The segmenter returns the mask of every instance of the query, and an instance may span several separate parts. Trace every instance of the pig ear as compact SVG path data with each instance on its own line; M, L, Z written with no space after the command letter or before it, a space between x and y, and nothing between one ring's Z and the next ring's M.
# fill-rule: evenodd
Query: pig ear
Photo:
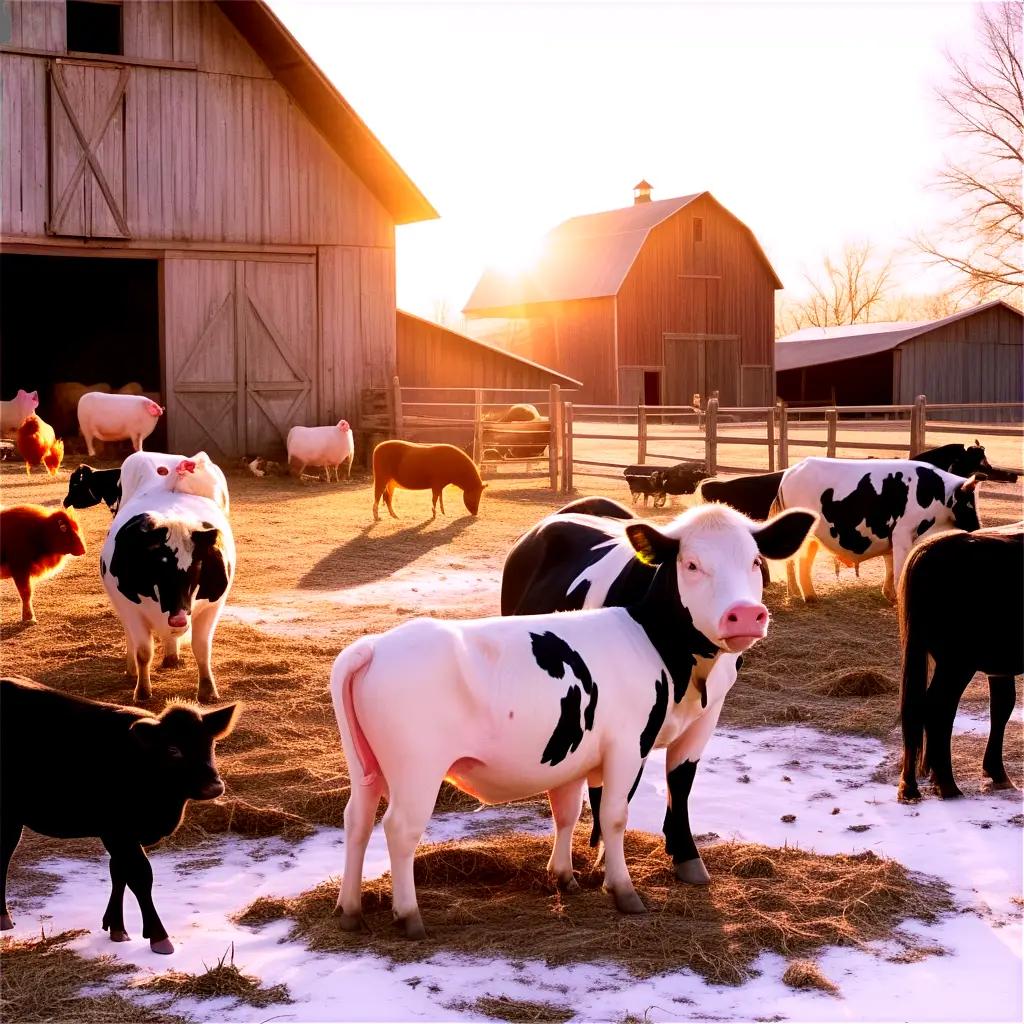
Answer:
M642 522L629 524L625 529L626 536L635 550L640 561L649 566L655 566L671 561L678 556L680 542L663 534L651 525Z
M160 737L160 722L152 718L144 718L133 723L129 730L131 736L142 749L149 751L155 749Z
M222 739L230 733L236 725L241 709L240 704L234 703L218 709L201 714L204 730L215 740Z
M801 509L795 509L784 512L752 530L752 535L762 555L772 560L789 558L798 551L807 535L813 527L817 518L814 513Z

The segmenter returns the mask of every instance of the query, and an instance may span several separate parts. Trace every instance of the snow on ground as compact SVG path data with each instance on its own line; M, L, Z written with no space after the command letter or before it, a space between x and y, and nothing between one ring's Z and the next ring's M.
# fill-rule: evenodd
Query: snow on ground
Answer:
M841 997L791 990L780 982L786 961L770 954L757 963L761 975L739 987L713 986L688 971L640 982L616 968L597 964L548 968L539 963L437 956L421 963L394 965L373 955L315 954L285 940L287 921L252 930L231 924L227 917L261 895L292 896L341 871L342 831L328 828L293 846L278 840L224 839L187 852L155 852L156 903L178 949L172 958L157 957L139 936L138 911L129 894L124 905L132 943L111 944L98 926L108 891L106 863L57 859L41 866L63 878L58 892L46 902L45 912L17 912L16 936L31 937L40 930L91 929L73 946L85 955L111 954L140 968L136 981L170 968L195 972L215 963L234 943L235 964L268 984L287 983L296 1003L259 1009L226 1001L179 1001L174 1008L203 1020L238 1021L467 1020L473 1016L456 1008L485 994L573 1005L580 1021L616 1021L631 1013L655 1021L786 1019L807 1021L968 1020L1020 1020L1022 1015L1021 922L1022 854L1021 797L1016 791L949 802L927 799L914 807L897 804L894 786L868 781L885 754L878 740L825 735L800 725L759 730L722 730L712 740L698 773L690 809L696 831L771 845L794 844L823 853L870 850L949 881L959 902L975 912L952 915L934 926L908 925L950 953L908 965L855 949L834 948L819 959L823 972L841 987ZM535 815L511 808L439 816L430 823L428 841L470 834L479 826L507 820L510 828L547 828ZM652 755L631 808L630 826L659 833L665 804L664 756ZM366 857L367 878L388 870L385 840L378 826ZM792 825L780 821L783 814L797 815ZM850 825L869 825L868 831L850 832ZM202 864L217 855L220 864Z

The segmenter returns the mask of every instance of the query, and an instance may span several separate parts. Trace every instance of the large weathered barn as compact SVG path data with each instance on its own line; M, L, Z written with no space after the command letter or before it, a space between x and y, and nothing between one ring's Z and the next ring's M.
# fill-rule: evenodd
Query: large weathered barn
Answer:
M10 29L0 48L3 157L0 178L2 245L2 390L39 389L44 397L56 381L105 382L116 388L134 380L165 397L170 448L205 448L228 455L277 449L290 425L358 417L362 388L388 385L396 369L395 225L436 217L435 210L262 0L225 0L221 2L52 0L5 4Z
M791 403L836 404L909 404L922 393L932 403L1024 402L1024 318L1020 311L998 299L936 321L880 323L823 328L804 328L776 342L777 389L780 397Z
M511 276L488 270L478 283L464 309L467 318L499 317L517 321L515 351L584 381L579 401L615 404L689 404L695 392L705 396L717 390L722 405L765 405L774 397L774 293L780 282L752 232L707 192L651 202L649 184L640 182L631 207L571 218L548 233L538 263L527 273Z

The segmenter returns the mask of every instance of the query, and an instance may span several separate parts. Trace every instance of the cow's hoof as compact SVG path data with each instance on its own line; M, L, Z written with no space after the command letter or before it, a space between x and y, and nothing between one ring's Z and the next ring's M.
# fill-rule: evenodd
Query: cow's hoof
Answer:
M410 940L421 940L426 938L426 933L419 910L403 918L395 918L395 924L403 933L406 938Z
M943 786L936 784L934 787L935 791L940 798L944 800L948 800L959 799L963 797L962 791L956 786Z
M174 946L170 939L166 937L160 940L151 940L150 944L152 952L164 955L169 955L174 953Z
M710 875L700 856L685 861L675 862L674 867L675 877L681 882L692 885L707 885L710 881Z
M199 703L212 703L220 700L220 696L216 686L212 679L207 681L200 681L197 693L197 699Z
M23 614L21 621L25 624L36 624L37 620L34 615L29 615L27 616Z
M176 668L180 666L181 660L178 655L165 655L161 663L161 668Z
M355 932L364 929L364 922L361 914L348 914L339 907L335 909L334 914L341 930L348 932Z
M605 890L610 892L614 900L616 908L619 912L626 914L643 914L647 913L647 909L637 893L633 890L623 892L612 890Z
M986 793L1000 791L1016 791L1017 787L1007 778L996 780L986 777L981 781L981 792Z
M575 893L580 891L580 886L574 874L560 876L556 876L555 881L556 888L559 892L566 893Z
M126 931L122 929L111 928L109 935L111 941L116 942L123 942L130 941L130 937Z
M142 690L138 688L136 688L133 693L132 700L135 704L145 703L152 699L152 695L151 689Z
M899 787L897 796L898 802L907 804L918 803L921 799L921 795L920 791L916 785L912 786L901 783Z
M0 914L0 930L9 930L13 928L14 924L13 920L7 912Z

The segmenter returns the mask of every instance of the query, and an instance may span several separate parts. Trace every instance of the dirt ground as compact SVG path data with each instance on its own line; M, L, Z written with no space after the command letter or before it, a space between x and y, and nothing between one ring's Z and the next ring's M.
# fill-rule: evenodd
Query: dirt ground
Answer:
M214 666L223 700L240 700L245 708L237 730L217 747L228 795L215 803L191 804L185 826L171 842L187 846L211 832L232 831L250 835L307 831L312 825L340 825L348 782L327 688L331 662L343 647L361 635L384 630L416 614L462 617L497 613L501 564L511 543L525 529L565 501L541 480L494 479L484 496L478 519L468 515L456 490L448 491L448 515L432 521L427 492L399 492L396 506L402 518L373 524L371 482L365 475L332 484L271 475L261 479L232 468L229 479L239 563L228 607L215 638ZM894 610L880 597L881 563L866 565L859 580L847 569L836 580L830 559L818 557L815 582L824 599L815 607L789 602L780 583L765 592L774 620L769 639L753 650L726 706L724 722L750 726L794 722L883 737L891 736L896 719L897 640ZM89 551L36 589L37 625L23 626L13 584L0 586L3 668L83 696L129 703L132 691L124 675L123 632L100 584L96 559L111 518L104 505L79 513ZM6 462L0 468L0 495L4 506L29 502L55 507L65 494L73 459L54 481ZM982 521L992 525L1020 518L1020 486L997 485L981 489ZM154 709L171 697L195 698L195 664L187 653L180 669L154 671ZM17 859L26 868L36 854L91 852L97 843L64 844L27 837ZM873 695L835 696L845 673L870 669L876 676ZM625 485L594 481L592 492L624 499ZM987 708L986 690L977 681L967 695L978 714ZM442 793L443 805L466 806L462 794ZM1008 736L1008 747L1021 747L1019 721ZM662 509L651 518L664 522L682 508Z

